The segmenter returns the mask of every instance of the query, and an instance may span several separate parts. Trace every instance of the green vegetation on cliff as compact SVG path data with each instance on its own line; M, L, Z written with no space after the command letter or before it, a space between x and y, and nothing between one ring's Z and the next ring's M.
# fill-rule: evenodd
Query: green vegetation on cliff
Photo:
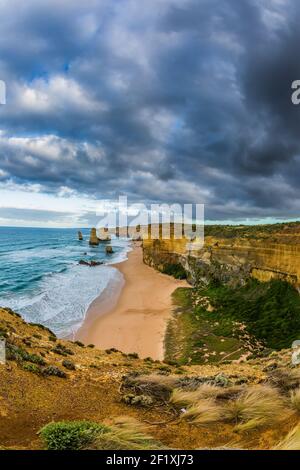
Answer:
M250 279L245 286L231 287L215 282L203 288L178 289L173 296L177 309L168 326L166 338L166 358L173 357L181 363L223 362L229 360L237 359L246 353L259 354L266 348L278 350L291 347L293 341L300 338L300 297L296 289L288 283L278 280L262 283Z
M204 289L205 295L208 295L215 309L212 316L227 318L244 322L247 326L247 330L258 339L264 342L265 346L277 350L291 347L293 340L300 338L300 297L296 289L288 283L278 280L273 280L267 283L263 283L253 280L249 280L245 286L233 288L226 286L211 286L207 289Z

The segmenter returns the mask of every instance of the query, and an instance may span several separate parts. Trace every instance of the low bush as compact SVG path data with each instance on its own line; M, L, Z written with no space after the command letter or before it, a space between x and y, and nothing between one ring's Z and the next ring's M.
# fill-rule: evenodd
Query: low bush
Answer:
M52 353L53 352L60 355L65 356L70 355L74 355L74 353L73 351L62 344L60 343L59 343L52 349Z
M68 360L63 360L62 364L63 366L64 367L69 370L76 370L75 364L72 361Z
M185 279L187 278L187 274L184 268L179 264L167 264L163 266L162 273L172 276L177 279Z
M67 377L66 373L57 367L52 365L49 366L43 369L43 375L48 376L55 376L61 378L67 378Z
M46 363L42 357L36 354L32 354L20 347L10 343L6 343L6 358L9 360L14 360L18 362L22 362L24 361L29 362L43 366L47 364Z
M94 440L97 433L103 432L104 426L99 424L87 421L78 421L70 422L64 421L62 422L50 423L42 428L39 433L47 450L81 450Z

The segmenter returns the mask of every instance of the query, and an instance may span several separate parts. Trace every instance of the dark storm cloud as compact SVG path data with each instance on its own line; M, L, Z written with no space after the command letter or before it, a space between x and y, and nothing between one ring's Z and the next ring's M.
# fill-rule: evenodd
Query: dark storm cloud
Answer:
M206 203L206 216L210 219L227 219L275 217L296 217L300 208L298 185L300 165L300 108L291 104L291 83L300 77L299 39L300 6L298 0L173 0L65 1L11 0L0 5L2 24L0 35L0 72L8 87L8 104L0 109L0 178L14 181L18 184L39 183L44 191L56 192L63 186L99 197L114 198L120 193L128 195L131 200Z

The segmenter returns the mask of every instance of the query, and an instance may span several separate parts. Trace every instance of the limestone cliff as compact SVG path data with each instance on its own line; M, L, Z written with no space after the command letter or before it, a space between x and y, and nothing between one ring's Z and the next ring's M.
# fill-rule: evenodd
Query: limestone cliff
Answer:
M223 226L208 226L205 230L204 246L200 249L195 248L184 238L177 240L173 238L168 240L156 239L143 240L144 250L144 262L162 271L166 264L181 264L186 270L192 282L199 281L207 282L212 279L217 279L227 283L242 283L250 276L262 281L268 281L273 278L283 279L300 288L300 223L281 224L250 227L242 226L235 227Z

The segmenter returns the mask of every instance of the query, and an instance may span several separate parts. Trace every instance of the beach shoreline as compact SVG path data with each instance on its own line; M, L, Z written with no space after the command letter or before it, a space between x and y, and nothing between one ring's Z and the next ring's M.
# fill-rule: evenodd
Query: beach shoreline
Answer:
M79 340L86 344L93 344L100 349L115 348L125 353L137 353L141 358L150 357L156 360L162 360L164 356L164 340L167 323L172 314L172 294L177 287L188 286L187 282L178 280L163 274L144 264L141 243L134 243L133 250L129 252L127 260L111 266L115 267L123 275L123 281L115 285L110 284L107 288L89 307L83 324L75 335L75 340Z

